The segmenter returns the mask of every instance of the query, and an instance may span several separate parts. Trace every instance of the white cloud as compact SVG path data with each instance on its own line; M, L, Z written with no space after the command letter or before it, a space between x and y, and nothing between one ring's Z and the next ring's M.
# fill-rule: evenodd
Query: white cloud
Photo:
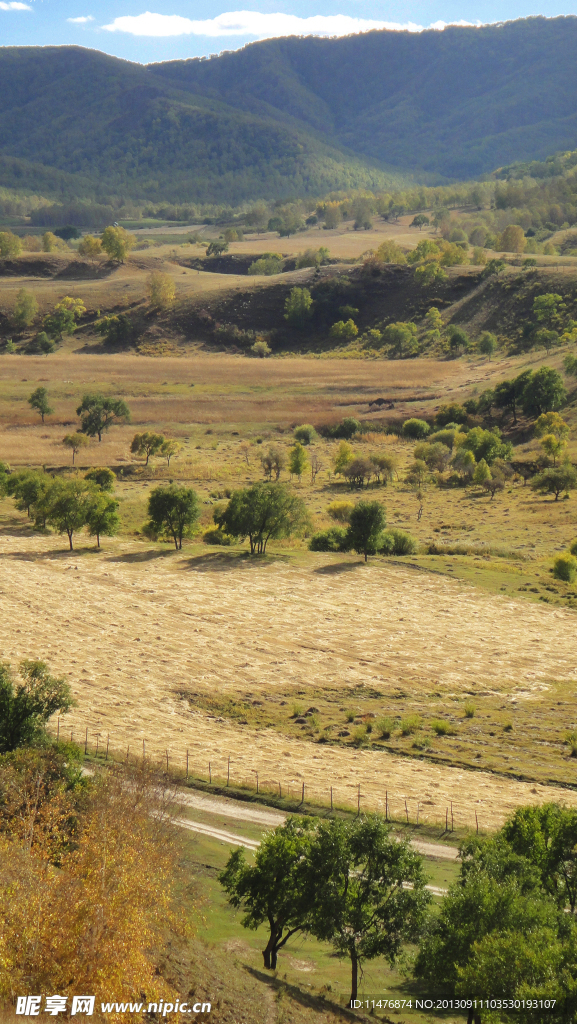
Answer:
M0 0L0 10L6 11L13 10L32 10L32 8L27 4L20 2L15 2L15 0L12 0L12 2L3 2L3 0Z
M80 16L75 18L68 18L67 21L72 24L76 24L81 25L90 22L94 21L94 16Z
M250 36L261 39L292 35L341 36L378 29L418 32L424 31L424 26L410 22L404 24L351 17L346 15L314 16L306 18L280 13L267 14L254 11L235 11L222 14L212 19L194 20L176 15L168 15L146 12L137 16L119 16L103 28L111 32L125 32L137 36L163 37L189 35L211 37ZM445 22L438 22L429 27L440 30L447 26ZM460 21L458 25L467 25L471 23Z

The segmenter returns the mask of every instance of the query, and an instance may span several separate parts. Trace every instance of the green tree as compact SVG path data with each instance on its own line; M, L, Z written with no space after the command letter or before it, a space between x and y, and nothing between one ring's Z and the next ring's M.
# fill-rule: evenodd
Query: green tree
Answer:
M285 307L284 318L291 326L301 330L305 328L312 317L313 307L313 300L310 292L307 288L293 287L285 301Z
M528 379L522 394L522 406L524 414L532 418L536 418L543 413L560 409L565 402L567 397L562 378L556 370L546 366L542 366Z
M541 885L554 899L561 910L568 906L573 914L577 904L577 810L550 802L539 806L518 808L502 829L502 835L516 854L526 858L538 869Z
M428 226L430 223L429 217L427 215L420 213L415 216L412 221L410 226L418 227L420 232L424 226Z
M543 436L540 443L547 456L553 459L553 465L556 466L557 459L562 453L566 445L566 441L552 433Z
M151 306L158 309L163 309L167 308L174 302L175 296L175 285L174 280L170 276L159 271L153 271L146 280L146 292Z
M95 324L95 328L98 333L105 338L107 343L120 345L125 344L131 339L133 331L133 325L129 317L125 314L121 313L116 315L106 316L102 318Z
M407 263L414 264L426 260L437 259L441 256L441 251L438 245L430 239L424 239L418 242L416 247L407 254Z
M448 278L445 272L436 260L431 260L423 263L415 268L415 281L422 287L427 287L431 285L445 281Z
M40 661L27 660L22 662L19 668L19 678L15 679L8 664L0 664L0 755L40 741L46 736L46 723L54 713L65 714L75 705L68 684L62 679L57 679L50 675L47 665Z
M20 328L30 327L34 321L38 313L38 304L33 294L23 288L18 291L13 316L16 326Z
M48 335L46 332L42 331L37 334L35 341L35 344L38 350L43 354L47 356L53 352L55 348L55 343Z
M485 458L481 458L475 467L472 479L474 484L483 486L491 480L491 471Z
M170 462L172 457L177 456L182 449L182 444L174 439L165 439L160 449L160 453L167 461L167 467L170 467Z
M88 393L83 396L82 402L75 412L81 419L81 431L88 436L98 436L99 443L102 439L102 433L106 431L116 422L130 423L130 411L125 401L121 399L108 398L98 393Z
M75 457L82 448L89 446L90 441L86 434L80 432L76 432L73 434L68 434L63 438L62 443L64 446L72 450L72 464L75 465Z
M50 337L58 341L62 340L63 335L72 335L76 328L76 320L85 313L86 309L82 300L68 296L65 296L61 301L56 304L52 313L46 316L43 323L46 331Z
M469 349L470 343L467 333L461 328L451 324L447 329L447 333L449 340L449 345L450 349L454 354L459 355Z
M89 481L97 486L101 491L108 492L113 490L116 480L116 475L109 467L96 467L91 469L84 475L84 479Z
M53 413L54 409L50 406L48 398L48 392L46 388L40 385L30 396L28 402L31 407L40 414L42 423L44 423L45 416Z
M553 574L556 579L560 579L567 583L572 584L577 577L577 559L571 553L565 553L555 558L553 566Z
M397 322L386 326L383 330L381 336L383 344L389 346L389 357L399 357L399 358L416 355L418 351L417 328L415 324L411 322Z
M200 505L198 497L194 490L181 486L171 485L167 487L160 486L151 492L148 502L148 513L149 519L146 529L155 536L169 536L174 542L176 550L182 549L182 541L184 537L191 536L200 515Z
M94 499L95 491L94 485L84 480L75 479L64 481L55 481L50 489L46 520L51 525L61 534L66 533L69 541L70 550L73 550L73 535L87 525L89 510Z
M22 244L20 238L12 233L12 232L0 231L0 258L4 259L20 255L22 248Z
M525 248L526 241L523 228L518 225L510 224L503 231L498 241L498 249L505 252L522 253Z
M346 468L354 459L354 451L347 441L343 440L338 447L337 452L333 461L334 472L338 475L343 473Z
M95 259L102 255L103 250L101 240L93 235L87 234L81 240L78 246L78 250L79 255L87 257L90 259Z
M256 341L250 348L251 353L258 358L264 358L268 356L272 351L270 347L266 341L261 338Z
M331 327L329 333L331 338L347 343L353 340L358 334L358 328L351 318L346 321L341 320L334 323Z
M35 505L51 483L51 479L47 474L31 470L24 470L10 474L6 480L5 485L6 493L13 497L18 510L25 511L29 518Z
M425 318L429 330L441 330L443 327L443 320L440 312L438 308L433 306L429 308Z
M385 525L386 519L384 507L377 501L365 501L361 500L355 506L350 515L349 526L347 533L347 547L363 555L366 563L369 554L376 554L379 536Z
M577 470L569 462L563 463L556 467L549 467L538 474L531 480L530 485L533 489L542 493L553 493L555 496L555 501L558 501L559 495L564 492L568 493L577 486Z
M221 255L223 253L227 252L229 247L229 243L221 239L217 240L214 240L210 242L206 250L206 256L208 257Z
M481 275L482 279L486 279L491 276L495 276L502 272L506 267L505 261L497 258L492 258L487 262Z
M527 370L518 375L515 379L502 381L494 387L494 393L493 402L496 407L504 411L510 411L513 416L513 423L517 424L517 409L522 400L523 393L528 382L532 377L532 370Z
M533 301L533 313L538 321L549 327L559 324L560 319L560 310L565 310L565 305L560 294L554 293L547 293L547 294L536 296Z
M305 504L286 484L266 482L262 482L245 489L234 492L224 509L216 509L213 515L215 523L230 536L243 539L249 537L251 554L265 554L268 541L297 534L310 524Z
M309 857L313 824L311 819L295 817L265 834L256 853L254 865L247 865L243 849L235 850L230 856L226 866L219 876L219 881L227 894L229 903L244 912L242 926L254 930L266 922L269 930L266 947L262 950L265 969L276 970L278 953L293 935L309 928L311 915L311 877Z
M289 452L288 466L290 474L298 476L300 481L302 474L305 470L308 462L307 452L301 443L297 441Z
M351 965L351 989L350 1004L354 1005L358 992L358 973L364 962L382 956L394 965L405 941L415 938L423 924L426 908L431 898L425 887L426 880L421 857L411 849L408 839L398 840L380 818L373 816L348 822L340 820L321 821L311 845L310 870L314 882L311 931L319 940L331 942L338 956L349 957Z
M392 239L386 239L378 248L374 255L373 260L378 263L384 263L405 264L407 260L404 250Z
M478 346L479 353L488 356L490 360L497 348L497 339L495 335L488 331L483 331L479 337Z
M375 473L375 468L372 460L362 457L356 457L343 469L343 474L350 484L352 489L353 487L363 488L365 481L369 482L371 477Z
M95 496L89 507L86 520L89 534L97 537L97 547L100 548L100 536L115 536L120 526L120 519L118 514L119 502L110 495L102 492Z
M491 430L485 430L479 427L475 427L467 432L461 444L464 449L472 451L478 464L483 460L490 466L496 459L509 460L512 455L512 445L502 440L500 431L496 426Z
M569 434L570 430L569 426L557 412L548 412L540 415L534 425L535 436L540 437L552 434L561 440L566 440Z
M166 440L164 435L154 433L146 430L146 432L135 435L131 443L130 450L133 454L146 457L145 465L148 465L150 456L159 453Z
M124 262L129 251L133 247L136 242L135 237L127 232L124 228L120 227L108 226L103 232L101 238L101 244L102 248L108 255L111 260L122 263Z

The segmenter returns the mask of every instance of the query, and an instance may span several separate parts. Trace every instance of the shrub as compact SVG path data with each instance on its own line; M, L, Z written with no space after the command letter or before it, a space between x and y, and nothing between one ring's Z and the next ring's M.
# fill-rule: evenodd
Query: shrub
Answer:
M369 741L369 735L368 737L366 726L360 724L353 732L352 736L351 741L354 746L361 746L367 744Z
M433 720L431 723L431 728L438 736L455 735L457 731L454 726L444 720Z
M360 432L361 428L361 425L359 421L353 417L345 417L332 431L332 436L337 439L350 440L355 434Z
M273 276L281 273L283 268L283 259L279 255L273 254L264 254L262 257L255 261L248 267L248 275L258 275Z
M354 507L352 502L342 500L332 502L327 508L327 514L337 522L348 523L350 519L350 515Z
M391 719L387 717L383 717L378 719L377 719L374 725L375 732L383 739L389 739L394 727Z
M412 735L420 729L421 725L421 718L417 715L409 715L401 721L401 735L404 736Z
M421 440L428 436L431 428L425 421L417 418L410 418L403 423L402 430L403 437L409 438L415 440Z
M218 529L208 529L203 536L203 542L207 544L222 546L230 546L231 542L230 536Z
M464 707L465 718L473 718L475 714L475 705L469 702L467 702Z
M302 424L294 429L293 435L295 439L305 446L309 444L317 437L315 429L311 424Z
M577 539L575 539L572 543L570 547L570 553L573 555L577 556Z
M325 531L320 531L313 535L309 543L309 550L320 552L337 552L346 550L345 545L347 530L339 527L333 527Z
M356 712L352 709L348 709L345 714L345 718L348 723L349 723L353 722L356 716Z
M577 576L577 559L572 554L567 553L557 557L554 562L553 571L554 577L568 583L573 583Z
M267 342L263 340L257 340L250 348L250 350L255 357L260 358L264 358L271 354L271 349Z
M382 533L379 542L378 553L385 555L411 555L416 553L418 548L417 541L408 533L399 529L393 528Z
M573 731L566 734L565 740L566 744L570 746L571 749L570 754L571 757L577 757L577 732Z

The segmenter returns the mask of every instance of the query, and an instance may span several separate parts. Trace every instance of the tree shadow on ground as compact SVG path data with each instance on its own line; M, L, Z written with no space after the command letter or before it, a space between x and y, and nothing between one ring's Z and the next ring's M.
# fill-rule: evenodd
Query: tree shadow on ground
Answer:
M313 570L314 573L320 575L336 575L352 571L359 568L359 566L364 565L364 562L358 561L360 562L340 562L319 567Z
M243 968L256 980L267 985L276 992L284 991L292 999L302 1006L319 1012L328 1011L350 1021L360 1020L359 1016L353 1011L346 1007L325 998L320 998L303 991L297 986L277 977L272 976L244 963ZM388 1018L382 1017L381 1021L388 1022Z
M179 554L173 547L172 549L165 550L149 549L141 551L133 552L110 556L107 559L108 562L112 562L132 564L142 563L161 558L164 558Z
M288 556L280 555L250 555L249 551L237 552L219 551L217 552L209 552L188 559L184 568L199 572L225 572L238 568L270 566L273 562L281 562L288 563Z

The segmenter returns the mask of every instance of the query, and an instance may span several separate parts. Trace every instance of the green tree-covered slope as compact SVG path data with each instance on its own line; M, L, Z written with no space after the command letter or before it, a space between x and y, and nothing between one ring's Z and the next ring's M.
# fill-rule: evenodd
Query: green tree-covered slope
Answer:
M88 196L102 202L110 195L152 199L237 203L253 197L271 198L325 194L332 189L400 187L412 176L421 181L475 177L510 162L540 160L552 152L577 147L577 17L535 18L480 28L455 28L421 33L375 32L340 39L292 38L264 41L217 57L142 66L78 47L0 48L0 186L33 190L58 199Z

